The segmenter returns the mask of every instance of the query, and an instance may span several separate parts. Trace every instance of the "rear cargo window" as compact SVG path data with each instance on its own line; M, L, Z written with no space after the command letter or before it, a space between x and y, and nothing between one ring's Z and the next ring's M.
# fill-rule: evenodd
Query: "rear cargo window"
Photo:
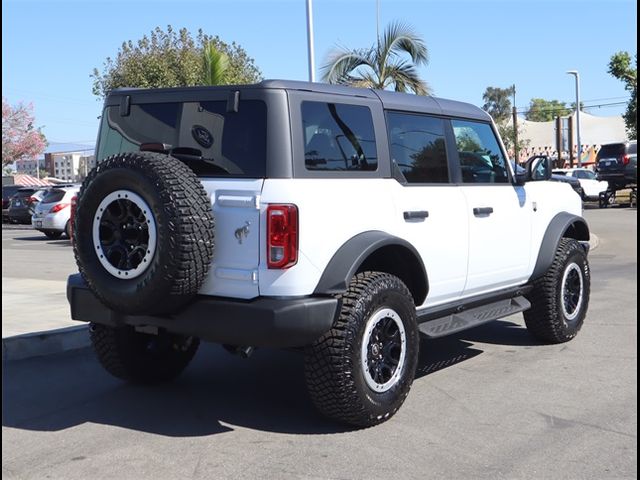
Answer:
M65 191L60 189L52 189L46 193L41 202L44 204L60 202L63 199L65 195Z
M370 109L366 106L306 101L302 103L302 115L305 152L305 165L308 170L320 171L325 170L369 171L376 171L378 165L373 122Z
M101 127L97 158L99 162L112 154L145 150L167 152L184 161L199 174L212 175L228 175L248 177L264 177L266 170L266 126L267 108L264 102L257 100L240 100L238 112L227 112L227 101L175 103L133 104L129 116L121 116L117 106L106 107Z
M619 156L624 155L625 151L625 145L621 143L617 144L603 145L598 152L597 157L598 159L611 158L615 158Z

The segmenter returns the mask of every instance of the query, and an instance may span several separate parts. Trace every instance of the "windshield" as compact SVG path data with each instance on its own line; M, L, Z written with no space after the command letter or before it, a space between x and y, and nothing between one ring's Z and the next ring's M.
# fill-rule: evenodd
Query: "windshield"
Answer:
M596 179L595 173L591 171L587 170L577 170L575 176L579 179L588 179L592 180Z

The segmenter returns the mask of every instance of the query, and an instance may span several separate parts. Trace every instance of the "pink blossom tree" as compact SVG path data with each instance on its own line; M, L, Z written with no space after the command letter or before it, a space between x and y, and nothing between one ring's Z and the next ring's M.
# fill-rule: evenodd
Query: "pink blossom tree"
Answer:
M46 139L40 128L34 127L33 105L29 104L25 105L21 102L13 108L8 102L4 96L2 99L2 163L3 167L11 164L17 160L24 159L31 159L36 158L43 153L47 145Z

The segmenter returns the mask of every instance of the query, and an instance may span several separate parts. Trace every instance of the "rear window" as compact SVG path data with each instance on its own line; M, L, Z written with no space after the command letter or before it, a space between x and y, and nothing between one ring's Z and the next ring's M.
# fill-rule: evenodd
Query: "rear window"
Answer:
M60 201L64 198L65 194L65 191L60 189L52 189L46 193L41 202L45 204L50 203L55 203Z
M591 179L591 180L595 179L595 175L594 172L586 170L579 170L575 172L576 174L575 176L580 179Z
M625 144L621 143L619 144L615 144L603 145L598 152L597 157L598 159L611 158L617 158L617 157L625 154Z
M206 175L229 175L249 177L264 177L266 170L266 126L267 108L264 102L257 100L240 100L238 112L227 112L227 101L161 103L132 105L128 116L121 116L117 106L106 107L101 126L97 158L99 162L112 154L145 150L169 152L184 161L198 173Z
M321 171L376 171L378 164L374 129L371 111L368 106L306 101L302 103L302 113L305 160L306 170Z
M449 179L448 167L445 144L445 131L443 119L422 115L410 114L398 112L388 112L387 117L391 158L402 172L408 183L447 183Z
M31 196L35 191L36 193L36 189L28 188L24 189L21 189L17 191L15 195L19 197L26 197Z
M637 144L638 143L634 142L629 145L628 152L630 154L636 154L637 156Z

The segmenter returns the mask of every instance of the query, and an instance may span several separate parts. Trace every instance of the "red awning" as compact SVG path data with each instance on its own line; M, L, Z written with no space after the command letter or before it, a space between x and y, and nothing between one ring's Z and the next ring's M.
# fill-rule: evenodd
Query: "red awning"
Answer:
M30 175L26 174L15 174L14 177L14 184L24 186L49 186L54 184L48 181L39 179Z

